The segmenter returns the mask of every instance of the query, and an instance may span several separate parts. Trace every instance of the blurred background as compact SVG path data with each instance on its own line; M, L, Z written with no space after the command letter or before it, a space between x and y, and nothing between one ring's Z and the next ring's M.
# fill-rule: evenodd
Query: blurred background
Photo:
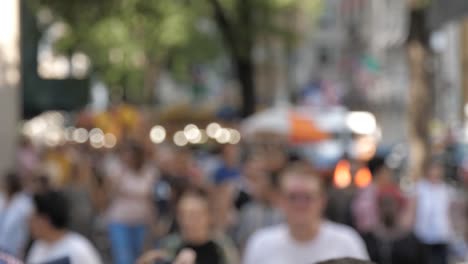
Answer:
M187 177L195 183L223 181L232 174L242 174L251 157L277 153L277 161L299 159L308 161L328 182L333 194L327 214L333 220L345 223L349 220L347 199L372 184L374 175L367 163L380 157L392 171L395 184L406 194L425 173L424 168L436 156L443 160L445 182L456 189L465 201L468 176L468 37L468 1L460 0L161 0L156 1L140 0L2 0L0 4L0 165L0 176L15 170L26 186L38 177L46 177L53 188L66 189L84 177L84 189L99 195L103 190L95 190L129 142L143 148L145 161L161 174L167 173ZM216 179L217 168L230 161L230 147L236 149L234 171L223 171ZM466 226L467 209L463 206L455 212L462 216L461 225ZM92 200L92 210L105 210L108 205ZM457 234L465 242L465 228ZM96 244L106 245L96 237Z

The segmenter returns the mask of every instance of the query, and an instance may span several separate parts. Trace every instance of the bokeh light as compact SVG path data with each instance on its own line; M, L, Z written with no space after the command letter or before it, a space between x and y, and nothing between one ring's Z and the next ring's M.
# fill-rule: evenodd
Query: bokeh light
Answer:
M216 138L216 136L219 130L223 129L222 128L218 123L211 123L207 126L206 130L207 134L210 138Z
M229 143L232 144L238 144L241 140L241 136L240 132L234 129L231 129L229 130L230 134L230 138Z
M217 142L221 144L225 144L229 142L231 139L231 134L229 130L225 128L223 128L219 130L218 131L216 134L216 138Z
M333 180L334 184L337 188L343 189L348 187L351 183L352 179L350 168L351 170L350 162L346 160L341 160L337 165L335 171Z
M367 112L350 112L346 118L346 123L348 127L353 133L365 135L371 135L375 133L377 128L377 124L375 116L371 113Z
M175 133L173 139L175 145L180 146L184 146L188 144L188 141L183 131L179 131Z
M117 139L116 136L110 133L106 133L104 137L104 147L110 149L115 147L117 143Z
M356 186L359 188L364 188L370 185L372 181L372 174L369 169L370 168L364 167L362 168L360 168L356 173L354 181Z
M164 141L166 138L167 134L165 128L161 126L155 126L151 129L150 134L150 139L153 143L158 144L164 142Z
M184 128L184 133L185 137L188 141L192 143L197 142L197 140L200 140L201 136L201 135L200 131L196 125L190 124Z
M86 142L87 141L89 136L88 131L84 128L77 128L73 133L73 140L76 142L81 144Z

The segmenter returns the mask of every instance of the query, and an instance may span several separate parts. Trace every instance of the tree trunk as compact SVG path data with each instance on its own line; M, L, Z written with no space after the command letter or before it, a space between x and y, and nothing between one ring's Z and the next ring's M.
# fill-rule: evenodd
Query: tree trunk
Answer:
M256 104L256 93L254 75L255 77L255 68L253 62L252 55L254 35L252 28L252 12L249 0L240 0L237 2L238 20L239 18L238 24L242 24L242 28L240 31L235 29L235 24L229 20L221 4L218 0L209 0L214 12L214 19L222 35L224 43L228 51L240 85L242 101L242 109L241 113L242 117L247 117L255 112Z
M428 161L431 153L430 138L430 123L432 116L433 95L431 91L430 83L429 79L430 75L428 67L431 53L429 49L428 40L429 33L426 29L424 9L416 9L411 11L411 19L409 40L407 44L407 51L409 63L410 77L409 106L408 104L410 147L411 154L409 168L409 174L414 181L424 175L424 168Z
M241 90L242 104L242 111L241 113L242 117L247 117L255 112L256 104L255 83L254 79L255 71L253 63L251 58L234 58L236 70Z

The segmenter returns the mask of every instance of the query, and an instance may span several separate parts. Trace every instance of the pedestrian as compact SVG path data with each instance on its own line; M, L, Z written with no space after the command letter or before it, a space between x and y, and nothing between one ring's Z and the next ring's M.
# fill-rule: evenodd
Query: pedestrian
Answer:
M297 163L289 167L282 173L279 181L280 191L280 205L286 218L286 223L266 228L255 233L248 243L244 259L244 264L268 263L274 264L299 263L315 263L335 258L350 257L366 260L368 256L364 243L357 233L348 227L328 221L322 218L326 202L323 183L318 175L307 164Z
M33 244L27 257L26 263L31 264L58 263L62 264L102 264L101 260L97 251L87 239L76 233L69 231L68 224L69 207L64 194L56 191L47 191L33 196L34 211L31 221L31 231L33 236L36 240Z
M361 233L367 233L372 231L378 222L377 196L380 188L384 188L388 186L395 186L392 177L392 171L385 163L385 159L382 157L375 157L369 162L368 166L373 176L373 183L359 192L352 203L351 207L355 228Z
M25 250L29 239L28 223L33 211L33 205L30 196L23 192L22 182L19 176L14 173L8 173L4 179L4 191L0 195L0 252L4 252L19 258L24 257Z
M220 233L213 229L213 220L211 208L212 202L206 192L199 189L185 191L177 204L177 221L180 231L172 234L163 239L159 244L159 249L150 251L146 253L139 259L138 263L144 264L149 263L155 263L156 260L165 260L169 263L177 263L178 259L190 258L190 254L195 257L195 264L239 264L237 251L232 241L224 234Z
M110 172L110 188L112 197L108 213L109 231L113 261L116 264L123 264L134 263L137 258L142 252L145 240L145 235L151 222L154 221L154 206L152 198L155 179L155 172L145 165L145 158L143 149L139 145L130 143L122 148L122 162L117 171Z
M452 225L450 217L450 210L453 200L454 191L444 182L444 168L442 162L437 159L433 159L426 170L426 177L422 178L416 186L415 201L416 207L415 234L425 245L429 255L429 260L428 264L444 264L448 263L448 247L453 235Z
M247 187L251 196L251 201L244 205L240 210L235 234L236 241L240 249L243 249L249 238L256 231L263 228L281 223L283 219L282 215L278 207L277 200L278 193L277 178L277 174L271 173L267 170L264 158L253 156L246 163L246 169L244 175Z
M241 180L240 159L240 151L238 146L234 145L226 145L222 147L221 154L222 160L220 166L216 169L212 178L213 184L213 195L215 224L217 229L221 232L227 232L232 233L234 229L237 217L237 209L234 205L240 191Z
M423 244L415 236L411 229L408 230L399 220L407 201L403 197L400 191L396 188L389 186L379 191L378 198L378 223L371 232L363 235L371 260L381 264L402 264L427 263L427 258Z
M93 229L93 216L95 212L93 207L91 182L91 174L90 161L87 160L87 157L84 157L74 164L73 164L70 177L70 183L67 184L63 190L69 202L70 209L70 221L69 225L70 229L86 237L91 237Z

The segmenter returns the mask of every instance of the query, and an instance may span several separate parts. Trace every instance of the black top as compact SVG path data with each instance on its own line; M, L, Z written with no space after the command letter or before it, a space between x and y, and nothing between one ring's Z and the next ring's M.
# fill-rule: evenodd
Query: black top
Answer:
M394 239L385 239L378 237L372 233L363 235L371 260L380 264L411 264L426 263L426 257L424 247L413 234L407 234Z
M194 250L196 254L196 264L223 264L222 261L222 256L221 256L219 247L212 241L209 241L209 242L199 245L183 244L181 248L177 251L178 253L184 249L188 248Z

